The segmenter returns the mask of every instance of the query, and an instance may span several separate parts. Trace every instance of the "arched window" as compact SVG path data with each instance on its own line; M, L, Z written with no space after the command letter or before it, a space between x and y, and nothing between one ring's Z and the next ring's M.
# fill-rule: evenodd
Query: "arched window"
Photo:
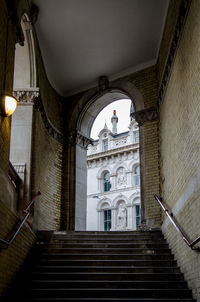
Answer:
M103 191L106 192L110 191L111 186L110 179L110 174L107 170L103 175Z
M140 184L140 169L139 165L138 165L134 167L133 176L133 182L135 186L139 186Z

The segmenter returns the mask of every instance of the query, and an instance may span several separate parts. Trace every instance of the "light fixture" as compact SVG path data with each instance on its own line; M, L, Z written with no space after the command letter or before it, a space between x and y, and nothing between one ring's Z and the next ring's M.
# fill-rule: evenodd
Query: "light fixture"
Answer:
M1 113L4 117L8 117L12 115L16 109L17 105L17 99L11 95L7 94L6 94L1 97Z

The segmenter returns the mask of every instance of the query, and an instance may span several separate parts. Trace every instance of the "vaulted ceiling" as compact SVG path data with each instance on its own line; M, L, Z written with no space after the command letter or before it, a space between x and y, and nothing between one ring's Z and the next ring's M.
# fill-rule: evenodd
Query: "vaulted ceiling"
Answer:
M163 31L169 0L33 0L39 9L39 14L36 26L36 30L48 78L52 86L63 96L67 96L94 86L100 76L105 75L111 80L127 75L133 72L155 64L157 59L158 53Z

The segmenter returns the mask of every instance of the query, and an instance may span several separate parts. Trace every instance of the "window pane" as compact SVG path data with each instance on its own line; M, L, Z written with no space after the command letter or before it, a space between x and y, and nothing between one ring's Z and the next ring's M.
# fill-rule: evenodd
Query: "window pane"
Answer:
M135 167L134 172L133 178L134 182L134 185L140 185L140 169L139 165Z
M137 131L135 132L134 133L135 143L139 143L139 132Z
M104 210L104 229L105 231L109 231L111 228L111 211L109 208L108 210Z
M110 176L109 172L106 172L103 177L103 186L104 192L106 192L110 191L111 186L110 181Z
M108 139L104 140L103 141L103 151L107 151L108 149Z
M140 226L141 220L141 216L140 205L136 205L135 207L136 211L136 228L139 224Z

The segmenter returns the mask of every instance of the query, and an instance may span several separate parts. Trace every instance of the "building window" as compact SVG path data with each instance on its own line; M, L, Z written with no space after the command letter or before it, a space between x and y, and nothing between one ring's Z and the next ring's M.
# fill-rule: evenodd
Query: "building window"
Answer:
M135 143L139 143L139 131L135 131L134 134L134 141Z
M104 139L106 140L103 140L103 151L107 151L108 149L108 139Z
M110 174L108 171L104 173L103 178L103 191L106 192L110 191L111 186L110 179Z
M104 231L110 231L111 227L111 210L109 209L107 209L103 211L104 213Z
M140 184L140 168L138 164L134 169L133 180L134 180L134 184L135 186L139 186Z
M140 205L136 205L135 207L136 215L136 228L139 224L140 226L141 220L141 216Z

